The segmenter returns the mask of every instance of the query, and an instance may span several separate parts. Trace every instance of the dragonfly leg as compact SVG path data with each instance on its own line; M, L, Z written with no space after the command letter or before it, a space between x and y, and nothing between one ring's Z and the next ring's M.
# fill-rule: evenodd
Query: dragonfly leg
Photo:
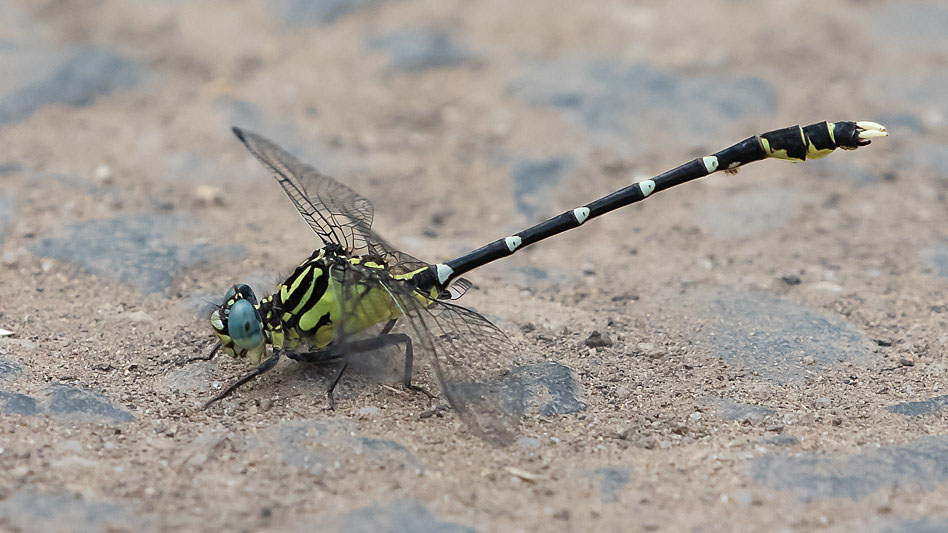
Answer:
M413 347L411 337L403 333L389 333L396 322L392 319L384 326L379 335L371 338L349 342L341 346L328 347L317 351L303 353L287 352L286 356L299 362L314 363L327 363L333 361L342 360L327 388L327 394L330 409L334 409L335 404L333 392L348 364L344 354L353 354L375 350L387 346L405 344L405 368L403 380L404 386L408 389L421 392L430 398L437 397L424 389L411 383L411 378L413 366Z
M379 332L379 336L389 334L390 332L393 328L396 323L396 319L393 319L388 321L381 331Z
M380 332L378 337L387 339L384 344L392 344L405 343L405 368L403 380L404 386L408 389L422 392L430 398L435 398L435 396L423 388L412 384L411 379L413 367L413 346L411 338L405 334L389 334L397 321L394 319L386 323L386 324Z
M343 356L338 349L334 347L329 347L311 352L294 352L288 351L284 354L289 358L293 360L305 363L326 363L337 360Z
M276 365L279 360L280 354L280 350L274 350L274 353L266 360L259 365L252 371L242 377L222 392L207 402L204 407L207 408L212 404L228 396L241 386L258 376L270 370Z
M403 383L406 388L410 390L414 390L423 393L430 399L437 397L422 387L412 384L411 379L413 368L413 344L411 338L405 334L389 334L389 337L396 337L390 342L395 343L405 342L405 366L403 379Z
M333 392L337 384L348 365L348 361L342 357L341 362L327 388L327 395L329 403L329 409L334 410L335 401L334 400Z
M345 350L351 353L356 353L374 350L387 346L404 344L405 348L405 369L403 377L403 384L408 389L421 392L430 398L437 397L423 388L411 383L411 379L413 367L413 346L411 337L403 333L388 333L394 325L394 320L388 322L379 335L371 338L350 342L345 345Z
M214 358L218 353L222 345L219 341L212 350L206 355L192 357L179 362L180 365L188 364L197 361L208 361Z

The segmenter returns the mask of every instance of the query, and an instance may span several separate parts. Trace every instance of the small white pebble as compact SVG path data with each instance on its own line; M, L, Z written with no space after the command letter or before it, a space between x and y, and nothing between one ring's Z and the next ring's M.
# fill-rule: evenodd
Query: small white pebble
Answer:
M112 177L112 173L111 169L108 165L103 163L97 166L94 173L94 177L96 181L103 182L108 181Z

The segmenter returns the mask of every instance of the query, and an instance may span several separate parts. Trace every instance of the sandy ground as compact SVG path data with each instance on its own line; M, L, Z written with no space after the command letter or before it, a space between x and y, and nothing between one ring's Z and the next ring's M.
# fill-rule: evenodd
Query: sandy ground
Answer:
M948 99L948 7L938 1L612 2L475 2L420 0L0 1L0 354L0 530L72 530L621 531L834 530L931 531L948 529ZM769 161L670 190L469 275L475 286L461 301L493 319L521 348L530 365L516 369L529 385L519 439L504 449L479 441L444 404L356 372L343 377L335 411L327 411L324 390L332 371L286 362L211 410L201 404L248 368L228 358L182 366L179 360L204 353L213 344L207 311L233 282L246 281L262 295L319 244L279 189L229 132L232 124L261 132L375 201L375 229L403 250L435 263L758 132L823 120L875 120L887 124L892 136L858 151L798 165Z

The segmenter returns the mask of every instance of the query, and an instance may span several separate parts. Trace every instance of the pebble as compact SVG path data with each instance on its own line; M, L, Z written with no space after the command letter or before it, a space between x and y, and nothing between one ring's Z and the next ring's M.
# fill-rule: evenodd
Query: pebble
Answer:
M616 397L623 400L629 398L631 395L631 390L628 386L622 385L617 388L616 393Z
M790 274L792 275L786 275L781 277L781 280L788 285L793 286L801 285L802 281L799 276Z
M379 413L379 408L375 406L366 406L361 408L360 408L358 412L359 416L367 417L374 416Z
M94 173L94 177L97 182L104 183L111 183L112 171L108 165L103 163L97 166Z
M613 345L613 341L607 334L594 330L584 341L585 345L592 348L608 347Z

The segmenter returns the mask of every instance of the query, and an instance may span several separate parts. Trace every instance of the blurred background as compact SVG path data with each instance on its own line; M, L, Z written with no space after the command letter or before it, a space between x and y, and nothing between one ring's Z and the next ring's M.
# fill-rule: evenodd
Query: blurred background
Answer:
M948 280L948 6L938 1L458 1L411 0L65 1L0 0L0 329L0 428L6 434L0 455L0 526L15 528L326 528L447 530L829 528L911 531L948 528L948 397L944 393ZM474 273L475 289L463 300L499 324L538 365L522 438L512 449L496 450L474 440L448 413L366 382L348 387L338 412L322 411L324 374L287 368L252 385L215 413L196 406L246 368L231 360L178 367L176 360L200 354L211 341L205 314L231 284L243 280L262 295L319 245L281 191L233 137L231 125L259 132L374 201L376 230L400 249L431 262L444 260L764 130L824 120L873 120L887 125L891 136L860 150L798 165L769 161L676 188Z

